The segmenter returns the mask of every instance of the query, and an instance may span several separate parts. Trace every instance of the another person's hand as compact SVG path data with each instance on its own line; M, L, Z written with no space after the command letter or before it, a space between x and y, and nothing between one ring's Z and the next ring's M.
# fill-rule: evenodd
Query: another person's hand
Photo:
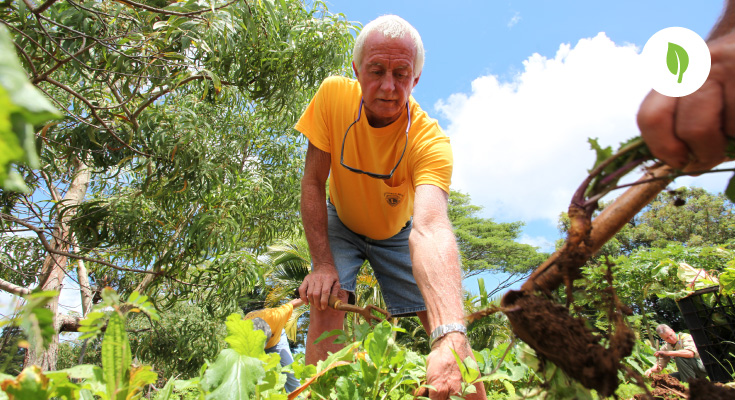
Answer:
M460 333L449 333L438 342L433 348L427 359L427 384L433 386L435 390L429 390L429 396L431 400L444 400L453 395L458 395L461 390L462 376L453 353L452 348L456 352L461 360L473 354L466 337ZM466 399L476 400L487 399L482 382L475 385L477 393L466 396Z
M332 265L324 265L320 266L314 266L311 273L308 274L299 288L300 299L321 311L327 309L330 294L336 296L339 292L340 288L339 277L336 268Z
M689 95L679 98L666 97L652 90L643 102L638 113L638 124L643 138L655 157L673 167L690 171L700 171L707 170L727 160L726 153L729 139L735 138L735 32L731 32L709 42L712 64L709 77L700 89Z

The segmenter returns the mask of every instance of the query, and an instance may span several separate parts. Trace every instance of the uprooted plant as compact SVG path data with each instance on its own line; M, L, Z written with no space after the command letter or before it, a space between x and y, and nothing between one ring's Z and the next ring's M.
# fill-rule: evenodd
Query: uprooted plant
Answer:
M609 275L610 286L606 295L609 306L610 331L606 333L595 333L587 325L584 319L570 315L568 308L549 300L551 292L564 283L566 287L568 304L573 302L573 281L581 277L581 267L638 212L645 206L677 176L688 174L696 171L678 171L659 163L645 167L645 175L633 184L617 185L620 178L654 159L641 139L637 138L626 144L614 155L610 148L602 149L594 140L590 141L599 156L596 165L575 193L569 207L570 228L565 244L536 269L518 291L511 291L503 297L502 306L511 323L514 333L533 348L540 356L551 361L580 383L604 396L612 395L618 386L618 370L627 370L620 361L631 353L635 340L634 334L624 321L624 314L630 313L629 309L618 301ZM624 186L629 188L593 220L593 213L598 207L598 201L610 191ZM626 372L643 384L640 376L631 370Z

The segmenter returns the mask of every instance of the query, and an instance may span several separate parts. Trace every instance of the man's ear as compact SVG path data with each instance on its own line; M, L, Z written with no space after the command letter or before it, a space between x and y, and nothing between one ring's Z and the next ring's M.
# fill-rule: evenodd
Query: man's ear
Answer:
M412 88L416 88L415 87L418 83L421 76L421 73L416 77L414 79Z
M355 63L353 59L352 66L352 68L356 78L357 76L358 78L358 68L357 68Z

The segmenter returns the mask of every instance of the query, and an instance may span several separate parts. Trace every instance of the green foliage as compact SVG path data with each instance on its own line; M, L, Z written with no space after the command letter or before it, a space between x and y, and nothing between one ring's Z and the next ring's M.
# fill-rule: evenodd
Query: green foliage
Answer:
M636 249L654 247L663 248L670 244L682 244L695 247L719 245L723 245L735 239L735 210L732 202L721 194L711 194L699 188L681 188L671 192L661 193L639 213L610 241L601 249L601 254L615 256L628 254Z
M336 398L371 399L406 399L413 398L412 394L425 376L425 358L413 352L400 347L395 343L392 336L395 328L385 321L376 325L372 332L357 328L358 340L349 344L323 361L319 362L316 369L318 378L310 387L313 398Z
M734 259L727 262L723 271L719 276L720 283L721 287L721 292L726 295L735 295L735 259Z
M462 265L465 277L473 276L485 272L505 272L511 274L525 274L543 261L547 255L539 252L532 246L515 242L520 236L523 225L521 222L509 223L496 223L490 219L478 217L482 208L471 204L469 195L453 191L450 193L449 210L449 218L452 223L462 259Z
M13 42L5 26L0 26L0 54L4 55L0 60L0 188L4 190L27 192L28 188L24 183L22 178L17 172L10 169L11 163L22 163L31 168L38 168L39 164L34 133L34 125L39 125L51 119L56 119L61 116L45 96L30 83L15 53Z
M2 219L0 246L8 252L0 257L0 278L25 288L37 283L42 258L48 255L38 239L15 240L11 250L7 233L31 229L50 241L54 227L74 243L50 243L83 257L93 290L109 286L126 298L136 291L149 296L161 311L185 300L219 319L238 310L238 300L260 280L261 266L257 258L276 239L289 236L300 229L298 217L299 188L305 141L292 126L324 77L347 71L355 27L342 16L328 13L325 3L290 0L217 0L210 2L191 0L177 2L122 3L118 2L50 2L34 7L22 1L0 9L0 18L15 37L3 49L19 57L26 86L42 91L65 115L57 124L23 130L38 154L38 163L18 171L32 194L26 197L3 191L0 195L1 208L13 219ZM73 186L81 192L79 203L63 200ZM84 328L90 333L98 328L93 317ZM2 97L22 95L20 86ZM72 275L70 262L64 271Z
M356 341L352 341L341 331L326 333L323 337L334 336L346 346L314 366L303 365L303 354L297 355L294 363L288 367L302 383L302 394L318 399L413 399L415 390L423 386L426 376L426 357L398 345L394 340L394 334L401 329L385 321L371 328L366 323L355 328ZM125 317L133 314L116 311L124 304L109 291L105 296L114 306L102 342L102 366L82 365L54 372L42 372L34 367L28 367L18 377L0 376L4 393L11 399L50 399L54 397L89 400L96 397L107 400L139 398L144 388L156 381L157 374L149 366L132 364L128 335L125 331ZM262 331L253 329L252 321L233 314L225 322L228 334L225 341L231 346L219 352L214 361L205 363L197 376L187 380L169 378L155 396L155 400L208 399L287 399L284 389L285 378L278 354L266 354L264 350L265 336ZM505 343L496 347L475 352L476 362L469 358L456 360L463 376L463 394L475 391L474 382L484 382L489 398L571 399L576 398L595 399L597 395L572 381L551 363L539 361L527 345ZM626 363L636 370L644 368L651 362L652 350L640 343ZM623 389L630 392L635 391L630 384Z
M25 353L25 349L20 347L21 341L25 340L20 327L14 326L8 324L3 327L1 336L0 337L0 373L5 373L13 375L17 375L21 372Z
M1 384L3 391L11 399L47 399L63 397L67 399L91 399L96 396L104 400L125 400L139 398L143 388L157 381L157 374L151 370L150 366L133 366L128 337L125 327L125 317L127 313L118 311L121 304L117 295L109 291L105 294L106 302L116 308L109 317L102 342L102 367L91 365L78 365L67 369L51 372L43 372L35 365L28 366L15 378L5 379ZM147 308L146 300L134 297L133 302L144 308ZM32 314L23 314L21 319L32 318Z
M85 319L80 322L81 326L78 331L84 333L79 339L94 338L101 334L104 327L109 324L108 319L117 314L122 318L126 318L128 313L133 312L137 313L141 312L145 314L152 320L157 320L160 318L157 311L149 301L147 296L142 296L135 292L130 295L127 302L121 301L120 296L112 289L108 287L103 289L101 293L102 302L96 305L91 312L88 313ZM111 308L115 311L111 313L105 311Z
M147 364L153 365L160 375L165 377L176 376L186 379L198 376L201 366L208 360L213 360L226 344L224 340L226 329L222 321L212 318L205 310L190 302L181 302L169 309L161 312L159 320L152 320L142 313L130 314L128 322L129 329L136 332L130 335L131 347L134 357Z
M56 333L53 321L53 313L46 306L54 298L58 296L58 292L54 291L44 291L36 290L25 297L26 302L20 315L20 324L29 340L31 346L38 347L47 347Z

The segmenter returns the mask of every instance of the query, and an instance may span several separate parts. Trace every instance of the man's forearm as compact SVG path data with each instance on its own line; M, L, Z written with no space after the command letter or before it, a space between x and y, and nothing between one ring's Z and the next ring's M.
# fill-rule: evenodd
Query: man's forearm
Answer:
M302 183L301 208L301 216L305 234L314 266L326 264L334 264L328 240L328 223L326 207L326 199L325 188L318 185L306 183Z
M432 228L434 229L413 230L410 238L411 256L414 267L414 275L426 303L430 326L430 332L438 326L451 323L462 323L464 316L461 294L461 275L458 252L454 235L450 227Z
M694 353L690 350L678 350L674 351L668 351L667 350L666 355L670 357L693 358L695 357Z

